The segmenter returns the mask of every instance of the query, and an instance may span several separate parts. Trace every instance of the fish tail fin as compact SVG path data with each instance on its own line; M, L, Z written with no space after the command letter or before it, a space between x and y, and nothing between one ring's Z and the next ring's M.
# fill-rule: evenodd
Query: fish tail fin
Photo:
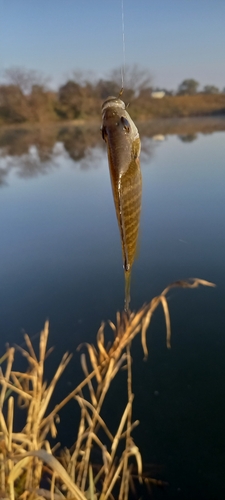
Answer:
M130 293L131 275L131 271L130 268L127 272L125 269L125 299L124 308L125 312L129 312L130 297Z

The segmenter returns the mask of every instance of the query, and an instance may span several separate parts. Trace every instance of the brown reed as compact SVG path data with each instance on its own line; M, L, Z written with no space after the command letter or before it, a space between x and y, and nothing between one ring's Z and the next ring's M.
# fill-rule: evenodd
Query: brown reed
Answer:
M85 377L74 390L48 414L48 407L55 387L71 358L71 354L65 353L49 385L44 380L44 364L51 350L46 350L49 332L49 325L47 321L40 335L39 356L36 355L29 336L25 335L26 349L18 346L15 348L27 359L28 367L25 373L13 370L15 347L8 348L0 360L0 365L6 365L4 370L0 367L0 496L10 500L24 499L31 500L72 498L78 500L93 499L108 500L117 496L118 500L127 500L132 483L132 468L136 463L137 479L147 485L157 483L153 478L147 478L143 475L141 454L132 437L132 432L139 422L132 420L132 407L134 396L132 392L132 376L130 347L135 336L140 333L145 359L148 354L146 333L154 311L161 303L165 314L167 347L170 347L171 333L169 310L166 296L172 287L194 288L200 285L215 286L211 283L197 278L186 281L178 281L168 286L159 296L155 297L136 313L117 313L115 325L109 321L113 334L113 339L110 345L105 345L104 322L97 331L96 346L86 343L82 345L87 347L88 361L85 353L81 353L81 364ZM76 441L70 450L66 449L56 458L56 447L52 449L48 439L57 435L58 412L73 397L80 407L81 415ZM122 368L127 369L127 402L114 436L101 416L103 404L112 381ZM26 409L26 423L19 433L14 431L14 409L16 395L18 405ZM102 462L96 471L91 462L91 451L93 446L98 447L102 457ZM44 469L48 475L50 484L49 490L40 487ZM105 445L100 437L103 433L109 445ZM86 398L82 392L85 387L89 390ZM88 362L91 366L91 371L88 370Z

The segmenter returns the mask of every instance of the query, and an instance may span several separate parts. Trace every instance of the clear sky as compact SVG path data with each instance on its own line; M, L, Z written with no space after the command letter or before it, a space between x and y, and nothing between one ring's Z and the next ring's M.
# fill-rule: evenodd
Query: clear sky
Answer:
M121 0L0 0L0 71L12 66L19 66L40 71L52 78L53 83L63 83L73 70L89 70L95 73L97 77L105 77L110 70L123 64ZM154 85L174 89L186 78L196 78L201 85L212 84L225 88L225 0L123 0L124 6L125 40L125 54L126 64L138 63L142 67L151 71Z

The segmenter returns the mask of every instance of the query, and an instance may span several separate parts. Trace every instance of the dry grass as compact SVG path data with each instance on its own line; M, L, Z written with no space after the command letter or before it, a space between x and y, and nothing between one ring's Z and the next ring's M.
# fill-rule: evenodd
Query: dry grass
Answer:
M96 346L86 343L88 361L85 353L81 353L81 363L85 378L70 394L48 414L48 405L59 378L72 357L66 352L49 386L44 380L44 364L51 350L47 350L48 332L48 321L40 335L39 354L36 355L29 337L25 335L26 349L16 347L27 360L28 368L25 373L13 371L15 348L8 348L0 363L4 368L0 372L0 496L11 500L22 498L26 500L71 498L81 500L99 498L103 500L111 499L116 497L120 500L127 500L132 481L132 467L136 466L138 480L147 484L156 482L156 480L143 477L141 454L132 437L132 432L138 421L132 421L132 406L133 402L131 360L130 349L132 341L137 334L141 332L141 339L145 358L148 354L146 339L146 332L155 309L161 304L165 315L167 338L167 346L170 347L170 319L166 296L170 289L175 286L193 288L200 285L215 286L204 280L194 279L187 281L179 281L169 286L158 296L136 313L117 313L116 324L109 322L113 333L113 339L110 345L105 345L104 324L98 330ZM60 458L56 459L56 448L52 450L49 441L50 436L56 437L57 431L58 412L72 398L76 399L81 411L80 421L76 441L71 449L62 451ZM127 403L114 436L101 416L103 404L113 379L123 367L127 370ZM16 395L18 399L18 405L26 409L26 424L20 432L14 432L14 409ZM93 445L101 450L102 462L97 470L91 463L91 452ZM49 490L40 488L44 470L49 478ZM109 442L107 447L99 437L105 435L104 443ZM85 398L83 392L84 387L87 394ZM92 367L89 373L88 364Z
M182 95L166 96L161 99L157 99L149 98L151 99L138 98L132 102L132 115L135 120L139 119L160 118L187 117L206 116L224 114L225 112L225 94L207 94L199 93L195 95Z

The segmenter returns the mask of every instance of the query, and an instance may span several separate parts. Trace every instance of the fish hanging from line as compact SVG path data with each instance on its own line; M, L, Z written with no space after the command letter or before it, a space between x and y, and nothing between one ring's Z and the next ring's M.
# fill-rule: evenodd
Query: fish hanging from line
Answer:
M131 270L135 258L137 245L141 208L142 182L139 157L140 155L141 145L138 130L125 108L124 102L120 98L122 91L118 97L108 97L104 102L102 106L102 136L107 145L109 167L114 200L121 239L125 280L125 311L129 312Z

